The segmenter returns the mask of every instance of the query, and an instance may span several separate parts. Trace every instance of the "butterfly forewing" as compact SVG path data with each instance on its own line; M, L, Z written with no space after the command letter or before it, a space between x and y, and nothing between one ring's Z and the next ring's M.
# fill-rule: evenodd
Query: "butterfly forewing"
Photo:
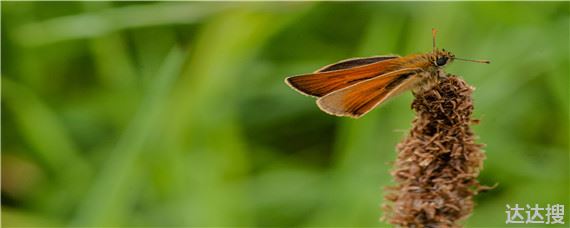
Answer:
M286 79L287 84L300 92L310 96L321 97L332 92L355 84L361 81L376 77L398 68L400 64L399 58L394 56L389 56L383 57L377 56L369 59L363 58L342 61L338 63L324 67L314 73L290 77Z
M342 89L335 91L320 98L317 101L318 106L327 113L339 116L349 116L355 118L362 116L387 99L410 87L417 79L414 75L418 73L421 69L417 68L412 68L408 69L403 69L395 71L370 79L358 83Z

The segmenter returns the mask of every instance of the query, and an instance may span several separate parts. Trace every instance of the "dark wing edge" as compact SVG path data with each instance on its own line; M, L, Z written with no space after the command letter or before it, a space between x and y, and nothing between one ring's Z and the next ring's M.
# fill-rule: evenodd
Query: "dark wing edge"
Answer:
M387 55L385 56L361 57L353 58L340 61L323 67L314 72L316 73L321 72L326 72L330 71L346 69L361 66L370 64L390 59L398 58L401 56L393 55Z

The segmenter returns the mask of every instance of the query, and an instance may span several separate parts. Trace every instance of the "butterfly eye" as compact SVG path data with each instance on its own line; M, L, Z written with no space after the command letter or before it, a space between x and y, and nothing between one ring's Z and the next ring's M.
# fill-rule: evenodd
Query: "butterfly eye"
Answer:
M442 66L446 64L448 59L447 57L441 57L436 60L436 65L438 66Z

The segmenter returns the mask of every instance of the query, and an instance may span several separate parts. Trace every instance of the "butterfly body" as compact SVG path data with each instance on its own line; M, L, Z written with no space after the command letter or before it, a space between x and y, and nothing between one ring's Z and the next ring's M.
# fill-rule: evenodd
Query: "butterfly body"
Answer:
M312 73L294 76L286 78L285 82L294 89L305 95L316 97L318 107L325 112L334 115L358 118L367 113L375 107L390 98L408 90L419 93L428 89L435 85L440 77L444 77L443 68L457 58L452 53L435 48L435 30L434 33L434 47L433 52L422 54L413 54L402 57L394 55L378 56L363 58L354 58L345 60L323 67ZM476 61L487 63L489 61Z

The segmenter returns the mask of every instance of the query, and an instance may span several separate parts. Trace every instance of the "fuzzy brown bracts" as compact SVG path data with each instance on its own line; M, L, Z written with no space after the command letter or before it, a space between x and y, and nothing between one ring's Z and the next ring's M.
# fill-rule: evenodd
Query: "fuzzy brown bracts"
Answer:
M388 192L385 198L391 203L385 205L385 220L394 225L405 227L459 227L459 221L469 216L474 206L473 197L483 188L476 179L482 167L485 156L481 149L484 145L475 143L476 137L469 126L477 121L471 119L473 108L471 96L473 89L462 80L454 76L444 78L431 89L421 94L416 94L412 106L416 113L412 128L408 136L397 146L398 154L392 174L398 185L387 188Z

